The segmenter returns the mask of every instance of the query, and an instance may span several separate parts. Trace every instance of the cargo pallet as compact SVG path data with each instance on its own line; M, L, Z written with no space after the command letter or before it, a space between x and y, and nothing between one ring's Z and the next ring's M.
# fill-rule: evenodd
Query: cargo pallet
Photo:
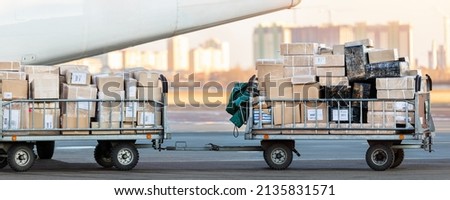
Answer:
M188 147L186 142L176 142L174 146L163 147L164 140L171 139L166 118L167 110L167 95L168 87L166 77L160 76L163 83L162 102L139 100L119 100L115 101L97 100L20 100L1 102L3 109L12 103L24 102L33 105L37 103L65 103L69 102L78 103L86 102L109 103L124 103L131 102L150 103L161 108L161 126L150 126L126 128L55 128L50 131L118 131L135 131L135 134L75 135L34 135L34 133L49 131L48 129L8 129L4 127L8 122L1 123L0 154L0 169L8 165L14 170L20 172L30 170L35 160L33 149L35 145L40 159L50 159L53 154L55 141L98 140L94 153L95 161L104 168L114 167L120 170L129 170L135 167L139 158L137 147L150 147L156 150L179 151L262 151L264 159L270 168L280 170L288 168L293 159L293 154L300 155L295 146L295 140L367 140L369 147L366 153L366 163L374 170L381 171L397 167L402 163L404 156L404 149L423 149L431 152L435 128L430 110L430 101L431 81L423 91L417 88L413 99L405 100L381 100L385 102L399 102L413 105L413 109L405 108L405 121L401 125L389 126L387 121L379 125L369 125L363 123L362 114L354 122L352 116L345 120L338 119L333 121L327 120L321 122L317 119L307 123L296 122L296 114L292 115L293 123L286 123L283 116L280 124L275 124L271 113L271 119L265 122L261 119L264 104L281 104L282 112L286 112L286 104L296 104L303 105L306 110L306 103L331 105L337 105L336 112L345 111L353 114L353 109L358 107L361 113L363 105L376 101L376 99L269 99L250 93L251 98L247 104L252 106L241 106L249 113L246 123L245 140L260 140L260 146L219 146L212 143L205 147ZM135 144L136 140L149 140L152 144ZM407 120L411 111L414 116L414 120ZM313 108L316 117L319 109ZM0 112L0 118L3 118L4 112ZM343 105L358 105L352 107Z
M167 132L167 98L168 86L167 79L161 74L160 79L163 84L161 101L139 100L110 100L88 99L80 99L72 100L68 99L50 100L24 100L0 101L2 108L0 112L0 118L5 119L0 125L0 169L8 165L15 171L21 172L29 170L34 164L36 157L33 150L35 145L39 159L51 159L54 152L55 141L97 140L98 142L94 151L94 157L97 163L103 167L108 168L114 167L120 170L129 170L135 167L139 159L139 154L137 148L151 148L160 149L164 140L170 138L170 133ZM81 114L82 108L89 113L94 110L90 105L94 103L97 104L118 105L130 104L132 112L137 111L137 104L149 105L161 111L161 125L144 124L140 127L135 124L130 127L124 127L124 112L121 112L120 121L119 120L120 127L111 127L112 121L111 117L106 116L105 123L110 125L105 127L97 128L80 128L79 125L82 120L85 120ZM47 127L45 120L40 124L36 123L37 119L32 114L29 118L30 123L29 127L20 127L21 125L14 124L10 117L4 118L5 115L12 116L11 106L15 104L30 106L24 109L34 110L39 104L44 106L39 108L43 113L43 117L50 113L51 109L56 109L56 105L71 104L77 104L74 118L76 126L71 128ZM68 131L83 131L90 134L60 134ZM137 122L138 115L131 114L131 121ZM136 140L148 141L150 144L136 144ZM159 116L155 114L153 119L143 119L155 121ZM144 108L143 112L153 112L148 108ZM89 117L88 124L90 125L92 120Z

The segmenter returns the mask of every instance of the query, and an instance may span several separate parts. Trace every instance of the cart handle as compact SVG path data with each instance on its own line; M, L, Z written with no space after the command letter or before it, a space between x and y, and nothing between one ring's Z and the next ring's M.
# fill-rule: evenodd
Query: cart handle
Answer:
M420 75L416 75L415 82L415 92L421 91L421 77Z
M160 74L160 79L162 83L162 87L163 93L167 94L168 92L168 82L166 77L162 74Z
M433 83L432 85L432 80L430 76L427 74L426 73L427 80L427 84L429 88L428 87L429 91L432 91L432 87Z

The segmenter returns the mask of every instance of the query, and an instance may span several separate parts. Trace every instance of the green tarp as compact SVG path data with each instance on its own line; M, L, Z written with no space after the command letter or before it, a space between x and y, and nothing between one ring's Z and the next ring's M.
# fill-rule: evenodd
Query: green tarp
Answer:
M233 124L239 128L244 124L247 119L247 111L246 107L248 103L250 97L250 93L247 90L248 83L235 83L235 84L230 95L228 103L226 109L227 112L233 116L229 119Z

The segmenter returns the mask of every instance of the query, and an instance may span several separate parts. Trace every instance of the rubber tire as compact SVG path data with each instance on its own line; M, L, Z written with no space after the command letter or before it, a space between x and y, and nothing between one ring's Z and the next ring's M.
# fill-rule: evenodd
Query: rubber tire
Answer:
M394 161L391 167L390 168L392 169L398 167L403 162L405 154L404 153L404 149L396 149L394 152Z
M139 154L137 150L137 149L133 143L120 143L112 147L111 154L112 161L114 165L115 168L122 171L125 171L133 169L137 164L139 159Z
M4 157L0 157L0 169L2 169L8 165L7 158L7 153L2 149L0 149L0 155L6 156Z
M21 172L28 171L34 164L36 156L33 150L30 146L31 145L23 144L15 144L8 150L8 154L7 159L8 163L11 168L12 169L17 172ZM18 161L16 158L24 159L24 163L18 163Z
M374 144L369 147L366 153L366 161L370 168L376 171L384 171L390 168L394 162L394 152L392 148L390 146L382 144Z
M272 169L278 170L282 170L287 169L290 165L292 163L293 157L292 149L282 143L275 143L271 145L265 150L264 151L263 155L266 162L268 166Z
M111 143L101 142L97 144L94 151L94 158L97 163L98 164L103 167L106 168L112 168L114 165L111 158Z
M55 145L55 141L37 141L36 144L36 148L38 157L41 159L52 159L54 152Z

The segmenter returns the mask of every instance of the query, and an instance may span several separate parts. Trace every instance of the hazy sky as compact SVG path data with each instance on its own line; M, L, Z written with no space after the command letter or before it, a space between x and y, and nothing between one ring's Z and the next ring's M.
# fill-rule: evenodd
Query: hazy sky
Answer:
M231 56L231 65L253 66L252 39L253 30L259 23L276 22L281 22L294 23L301 26L312 25L320 25L328 22L331 17L332 24L353 24L357 22L365 21L369 24L384 24L389 21L399 21L402 23L409 23L413 28L413 45L414 57L419 58L419 64L427 64L427 53L431 47L432 40L435 40L438 45L443 44L444 38L444 28L443 16L450 16L450 0L429 0L425 1L413 0L408 1L402 0L378 0L374 1L360 0L303 0L301 4L295 8L261 16L195 32L186 35L190 40L190 46L195 47L200 43L209 38L216 38L220 40L230 42ZM166 48L166 41L163 40L135 47L141 49L160 50Z

